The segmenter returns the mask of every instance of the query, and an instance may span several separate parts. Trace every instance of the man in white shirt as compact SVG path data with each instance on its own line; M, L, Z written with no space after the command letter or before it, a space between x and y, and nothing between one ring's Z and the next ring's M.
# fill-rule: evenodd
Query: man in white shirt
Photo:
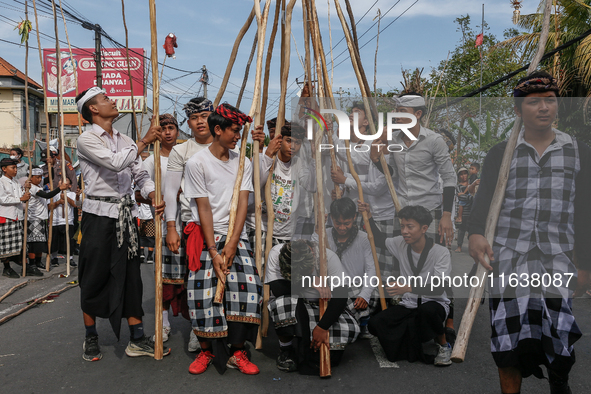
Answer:
M137 224L134 218L137 214L137 207L132 198L132 180L139 186L142 196L154 201L155 187L147 172L141 168L139 154L154 141L161 138L160 128L153 123L146 135L136 145L133 140L121 134L111 126L118 113L117 106L100 88L91 88L77 95L76 100L79 112L93 126L78 138L77 143L80 164L85 185L86 198L83 207L83 216L81 225L82 239L80 247L79 278L81 293L81 303L86 331L83 359L87 361L99 361L101 357L96 326L96 317L109 318L114 333L119 338L122 317L126 318L130 328L130 341L125 352L129 357L154 356L154 341L143 333L142 284L140 266ZM157 214L162 214L165 203L155 207ZM165 348L163 354L168 355L171 350Z
M0 167L3 173L0 179L0 260L4 265L3 275L12 278L18 278L20 277L10 266L8 258L15 256L19 256L22 250L23 242L23 231L24 207L22 203L30 199L30 193L25 191L16 180L17 170L17 162L9 158L5 158L0 161ZM25 187L30 187L30 183L28 180Z
M191 374L202 374L212 361L220 373L227 367L237 369L246 374L258 374L260 369L249 360L244 347L245 340L255 343L260 322L262 285L254 261L252 250L246 236L245 225L249 193L253 191L252 180L252 166L249 160L244 161L242 182L238 192L239 198L232 236L227 240L232 196L240 162L239 155L234 150L240 138L243 125L252 122L251 118L228 104L221 104L207 119L214 140L211 146L194 155L186 164L185 177L185 196L190 199L191 219L185 230L187 237L187 256L189 265L188 300L193 330L198 338L202 350L188 369ZM227 286L222 304L213 303L218 280ZM228 343L232 346L228 355ZM204 242L207 248L203 250Z
M163 307L163 342L167 341L171 332L171 327L169 319L169 310L172 305L173 316L178 316L179 311L185 319L190 320L187 302L186 281L187 272L184 240L181 241L178 254L174 254L167 248L165 240L167 229L166 223L169 222L165 216L162 233L163 237L162 257ZM172 149L176 146L179 131L177 119L172 114L162 114L159 119L159 123L162 129L162 140L160 156L161 179L165 182L168 173L167 167ZM155 156L151 155L143 161L142 166L148 173L151 179L155 179ZM183 224L181 220L181 210L177 209L175 218L170 222L175 224L175 231L182 235ZM138 189L136 195L136 201L145 201ZM180 204L176 201L171 201L178 209Z

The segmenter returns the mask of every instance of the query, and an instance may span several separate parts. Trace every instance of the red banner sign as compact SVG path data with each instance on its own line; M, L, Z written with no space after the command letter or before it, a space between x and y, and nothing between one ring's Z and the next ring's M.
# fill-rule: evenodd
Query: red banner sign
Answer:
M43 54L45 70L45 81L47 89L47 106L49 112L57 112L58 108L57 76L58 66L62 69L61 81L62 89L62 106L64 112L77 112L75 100L76 94L76 72L78 81L78 91L80 92L97 85L96 78L96 65L94 55L94 49L72 49L72 60L69 50L61 50L61 59L57 59L55 49L44 49ZM102 75L102 85L109 97L116 101L120 112L132 112L131 93L131 84L133 84L135 107L136 111L142 111L145 101L145 92L144 79L145 73L144 50L140 48L129 48L131 77L128 73L127 58L125 49L114 49L104 48L101 53Z

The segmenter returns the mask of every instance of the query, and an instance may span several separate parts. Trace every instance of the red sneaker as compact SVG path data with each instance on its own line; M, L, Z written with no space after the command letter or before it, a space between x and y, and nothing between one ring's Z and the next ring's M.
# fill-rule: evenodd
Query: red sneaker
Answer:
M196 357L196 358L191 364L188 371L192 374L200 374L206 371L208 366L212 361L214 356L209 350L205 351L202 350Z
M247 356L246 351L242 350L237 350L233 355L228 361L226 366L229 368L237 369L241 372L245 374L251 375L255 375L260 372L258 367L249 360Z

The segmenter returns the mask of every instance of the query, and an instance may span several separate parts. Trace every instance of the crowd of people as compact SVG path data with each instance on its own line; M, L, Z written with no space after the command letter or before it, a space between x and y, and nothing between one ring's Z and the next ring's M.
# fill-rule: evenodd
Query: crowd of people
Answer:
M454 143L448 134L422 127L427 102L420 94L409 92L396 98L396 112L412 115L418 120L408 133L394 132L389 142L385 133L373 142L357 135L369 134L371 118L362 103L354 103L349 116L358 129L351 133L351 160L330 121L325 132L334 134L335 156L317 150L307 136L306 119L268 120L269 144L262 124L252 128L252 140L260 141L259 172L262 197L263 245L255 245L254 157L241 162L237 146L245 124L252 124L252 118L227 103L215 107L211 101L199 96L183 106L192 138L178 145L179 125L173 115L163 114L137 143L113 128L117 107L100 88L89 88L75 99L81 115L91 127L78 138L78 154L86 191L82 206L76 180L42 187L48 169L59 179L59 155L46 158L48 166L34 167L22 187L16 180L26 176L15 157L0 161L0 258L5 262L4 276L18 276L8 261L22 252L23 202L29 201L28 272L37 275L42 253L47 253L47 206L53 209L53 241L49 253L63 253L66 225L60 212L68 206L68 218L76 218L75 207L82 210L78 276L85 333L83 360L101 360L96 318L106 318L119 339L123 317L128 321L130 339L125 353L130 357L153 356L157 343L143 331L141 262L145 260L141 247L153 248L154 216L162 216L163 342L171 335L170 312L180 314L192 324L188 351L199 351L188 367L190 374L203 374L211 364L222 374L228 367L250 375L260 373L246 349L246 342L255 343L263 313L264 286L270 286L268 310L281 349L276 361L277 369L301 374L319 374L319 348L329 348L331 364L337 367L348 343L376 337L390 361L422 361L437 366L449 366L454 343L454 292L451 285L433 286L432 277L451 275L451 246L457 229L457 251L461 252L467 232L470 255L496 277L513 274L579 275L580 286L588 286L591 257L583 242L590 237L591 156L587 145L552 127L557 112L557 82L548 73L536 72L520 80L514 91L516 112L523 124L510 167L510 174L492 246L483 236L506 142L492 148L484 160L481 176L479 162L455 171L450 154ZM568 374L574 362L574 343L582 336L572 314L573 286L513 287L491 281L491 351L498 367L502 393L519 393L522 376L544 376L540 366L547 367L551 393L569 393ZM389 277L398 278L384 284L385 303L380 300L378 284L343 281L334 287L319 279L324 268L328 277L377 278L380 284ZM264 250L267 232L273 232L262 272L255 265L254 247ZM155 205L155 166L161 166L163 203ZM160 163L141 153L157 140L161 141ZM397 212L385 180L391 176L402 209ZM320 250L319 221L326 221L326 251ZM395 154L379 149L380 144L396 143L404 148ZM326 212L318 212L316 198L328 196ZM425 354L422 344L433 341L438 354ZM301 105L314 106L308 90L302 91ZM224 289L221 303L215 298L217 286ZM234 193L238 193L236 208L230 208ZM243 174L239 187L234 188L239 171ZM379 159L382 151L386 156L387 167ZM272 208L272 228L267 223Z

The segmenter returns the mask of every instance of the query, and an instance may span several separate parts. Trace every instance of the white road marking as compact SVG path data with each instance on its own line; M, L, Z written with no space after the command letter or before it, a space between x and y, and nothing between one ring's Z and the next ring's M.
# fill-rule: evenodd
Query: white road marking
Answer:
M382 348L377 337L375 337L370 339L370 344L380 368L399 368L399 366L396 362L392 362L388 360L383 349Z

